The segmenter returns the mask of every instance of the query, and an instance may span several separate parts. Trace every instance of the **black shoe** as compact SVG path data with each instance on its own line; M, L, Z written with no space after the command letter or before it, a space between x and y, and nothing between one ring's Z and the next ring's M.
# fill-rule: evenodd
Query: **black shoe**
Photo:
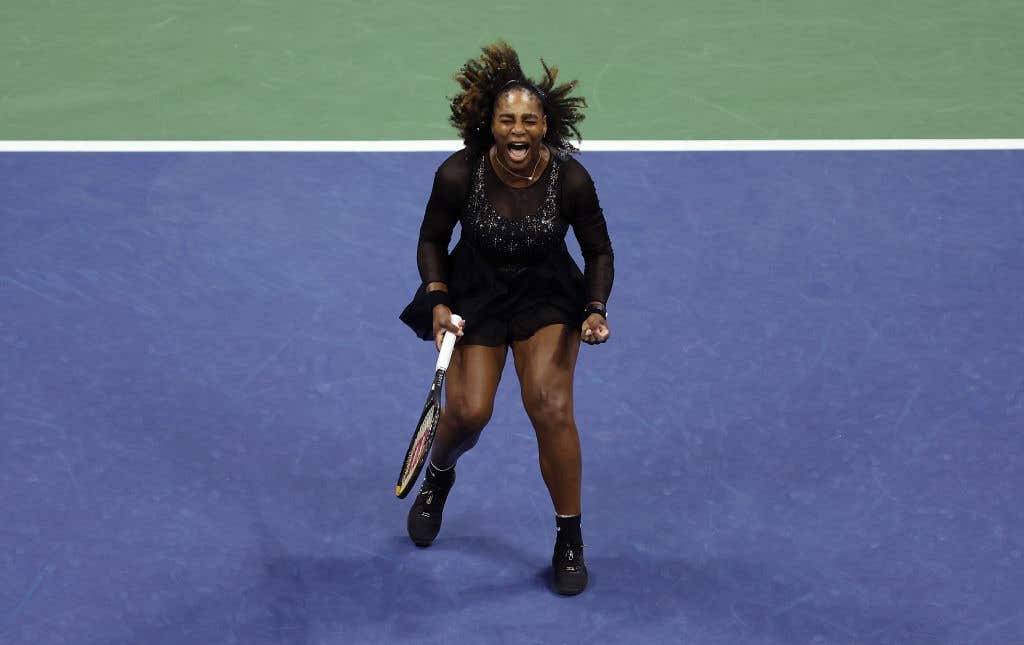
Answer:
M441 527L443 507L454 480L454 471L450 482L446 487L431 482L426 477L414 502L410 508L407 524L408 534L415 545L422 547L428 546L434 541Z
M583 555L583 545L557 542L555 546L552 562L554 575L553 580L554 591L562 595L575 595L580 593L586 588L588 581L588 574Z

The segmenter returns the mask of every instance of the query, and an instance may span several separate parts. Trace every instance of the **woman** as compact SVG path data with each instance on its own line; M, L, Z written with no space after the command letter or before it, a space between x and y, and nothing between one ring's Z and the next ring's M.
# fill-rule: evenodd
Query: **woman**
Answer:
M401 317L421 338L439 343L446 330L460 336L447 373L446 401L422 487L410 510L407 529L415 545L429 546L440 529L443 506L454 481L456 460L474 445L489 419L509 346L512 351L525 409L537 435L541 471L555 507L557 532L553 557L554 589L566 595L581 593L587 584L580 520L581 455L573 411L573 377L580 341L596 345L607 341L610 335L605 306L613 281L613 254L604 219L590 175L569 153L577 152L568 139L580 137L577 125L583 118L584 98L569 96L577 82L556 85L557 70L544 64L544 77L536 84L523 74L516 51L500 40L466 63L454 77L463 90L451 100L451 121L466 145L438 168L419 236L417 262L423 284ZM564 237L571 226L585 258L585 275L569 255ZM462 238L449 256L447 250L456 221L462 223ZM464 317L459 327L451 323L452 311Z

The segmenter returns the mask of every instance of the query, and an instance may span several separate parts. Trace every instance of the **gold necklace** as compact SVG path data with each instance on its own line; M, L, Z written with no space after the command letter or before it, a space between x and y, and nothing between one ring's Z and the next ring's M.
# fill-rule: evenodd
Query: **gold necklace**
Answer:
M540 163L543 158L543 151L538 155L538 159L530 176L526 177L518 175L509 169L501 162L500 155L495 147L494 158L505 172L521 180L532 182L533 181Z

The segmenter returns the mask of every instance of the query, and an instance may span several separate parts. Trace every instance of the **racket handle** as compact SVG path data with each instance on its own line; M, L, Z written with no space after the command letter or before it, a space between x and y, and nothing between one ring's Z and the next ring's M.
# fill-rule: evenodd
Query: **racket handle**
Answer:
M435 370L447 370L454 348L457 339L457 335L447 330L443 337L439 355L436 365ZM457 325L463 320L458 314L452 314L451 320L453 324Z

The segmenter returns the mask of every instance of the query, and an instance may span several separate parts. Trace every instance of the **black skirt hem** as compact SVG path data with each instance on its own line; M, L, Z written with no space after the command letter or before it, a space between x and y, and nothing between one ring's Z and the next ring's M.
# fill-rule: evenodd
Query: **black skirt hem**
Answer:
M494 266L483 259L471 245L460 241L449 257L449 290L452 311L466 320L462 343L490 346L499 346L528 338L543 326L562 323L578 328L582 323L585 292L582 272L569 254L564 242L541 264L512 269ZM399 317L420 339L432 341L433 310L426 296L425 285L420 285Z

